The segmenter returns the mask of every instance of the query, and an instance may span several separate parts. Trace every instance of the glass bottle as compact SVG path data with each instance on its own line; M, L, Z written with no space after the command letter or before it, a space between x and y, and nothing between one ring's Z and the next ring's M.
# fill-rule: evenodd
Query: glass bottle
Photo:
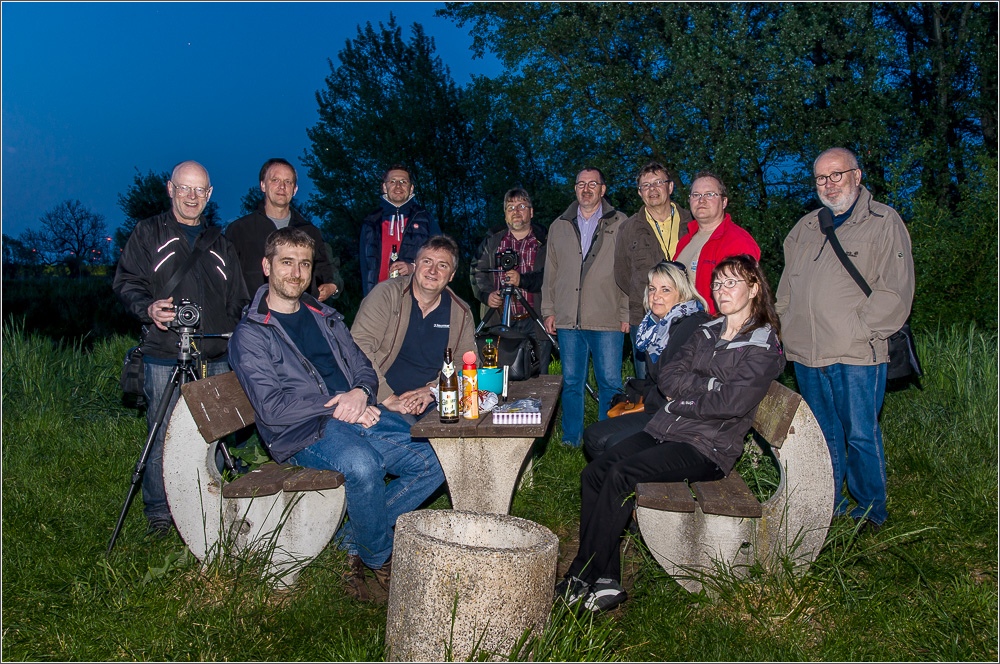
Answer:
M483 368L497 368L498 364L498 350L492 338L487 338L482 350Z
M391 250L389 258L391 263L398 261L399 257L397 244L393 244ZM394 269L389 273L389 277L392 278L399 276L399 272L398 269Z
M438 396L440 420L443 423L457 423L459 419L458 405L459 401L459 395L458 378L453 361L451 348L446 348L444 356L444 363L439 377Z

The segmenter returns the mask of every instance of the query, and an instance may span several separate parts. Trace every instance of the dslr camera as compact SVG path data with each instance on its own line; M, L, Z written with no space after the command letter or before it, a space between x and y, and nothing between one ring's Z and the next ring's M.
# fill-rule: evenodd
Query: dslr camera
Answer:
M185 298L180 300L179 304L175 306L175 317L168 325L168 327L179 328L195 328L199 326L201 318L201 307L195 303Z
M496 264L499 269L505 272L516 269L519 264L519 258L517 252L512 249L508 249L496 254Z

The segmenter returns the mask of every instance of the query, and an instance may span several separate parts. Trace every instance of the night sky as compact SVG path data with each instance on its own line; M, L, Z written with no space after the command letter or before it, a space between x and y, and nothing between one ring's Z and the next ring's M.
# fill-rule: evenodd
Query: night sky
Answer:
M298 201L304 203L313 189L299 160L310 144L305 130L318 120L315 94L330 71L327 58L337 64L337 54L357 33L357 25L387 23L392 11L408 42L412 23L421 23L458 86L466 84L473 74L495 76L501 69L495 58L472 59L468 30L434 14L440 3L2 3L2 231L13 238L36 224L39 217L64 199L75 199L104 216L109 234L124 221L116 199L131 184L136 170L162 172L184 159L196 159L208 168L222 219L227 222L239 217L239 200L256 181L260 165L273 155L287 158L300 170Z

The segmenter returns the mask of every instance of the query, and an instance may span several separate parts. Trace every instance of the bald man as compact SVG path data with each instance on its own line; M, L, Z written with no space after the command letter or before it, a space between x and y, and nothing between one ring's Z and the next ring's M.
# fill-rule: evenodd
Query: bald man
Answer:
M218 227L207 226L203 214L213 191L207 170L198 162L186 161L174 167L166 187L172 204L170 210L137 223L121 255L112 287L128 312L142 323L142 346L144 361L144 391L147 403L147 425L151 431L160 401L169 386L171 374L178 361L179 332L173 323L176 317L176 305L186 298L200 309L198 332L206 334L232 333L249 299L236 251ZM156 537L167 537L172 526L172 518L167 504L163 480L162 458L165 429L178 396L175 392L153 444L142 481L144 509L148 524L147 534ZM228 372L227 339L204 339L196 341L206 373L196 368L198 376ZM187 259L197 251L193 263Z

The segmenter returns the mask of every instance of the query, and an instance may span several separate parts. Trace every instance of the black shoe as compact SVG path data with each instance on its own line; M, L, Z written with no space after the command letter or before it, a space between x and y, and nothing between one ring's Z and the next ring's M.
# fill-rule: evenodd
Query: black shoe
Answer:
M574 576L568 575L555 585L555 599L564 599L567 605L572 605L587 596L590 590L589 584Z
M584 602L584 608L595 613L607 611L615 608L619 606L627 600L627 594L623 587L616 580L605 578L600 578L592 587Z
M155 520L149 522L145 535L151 539L162 540L169 536L173 525L171 520Z
M884 524L879 524L867 518L854 518L855 529L858 535L877 535L882 528Z

